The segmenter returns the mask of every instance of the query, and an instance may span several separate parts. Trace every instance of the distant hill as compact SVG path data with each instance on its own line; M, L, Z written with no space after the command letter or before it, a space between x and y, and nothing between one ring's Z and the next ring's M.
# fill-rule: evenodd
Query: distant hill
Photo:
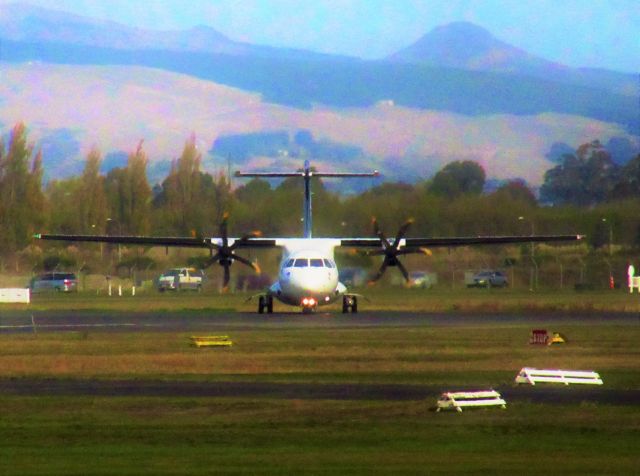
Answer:
M479 160L492 178L522 177L536 185L555 157L548 158L553 144L577 145L594 139L632 145L621 147L621 162L637 142L640 128L637 85L627 88L628 75L597 70L576 70L532 56L492 37L488 32L470 24L454 24L434 30L416 44L384 60L372 61L236 42L208 27L168 32L135 29L113 23L28 6L4 4L0 6L0 134L20 120L26 121L46 155L45 164L51 178L78 172L85 150L95 143L105 152L107 164L121 164L129 150L142 138L152 158L152 174L164 174L191 132L199 135L208 168L227 166L216 162L225 151L249 167L298 166L299 155L307 154L326 167L379 168L392 178L411 180L427 177L449 160ZM296 143L295 134L307 130L311 138L303 145ZM273 141L287 145L283 150L273 148Z
M434 29L409 46L386 57L389 61L412 64L420 64L486 72L507 73L534 77L546 80L604 89L620 94L637 96L639 94L637 76L630 74L620 73L601 69L573 68L532 55L525 51L499 40L488 31L474 24L466 22L455 22Z
M552 63L541 58L536 57L522 50L497 39L488 31L476 25L466 22L455 22L444 26L437 27L419 39L413 44L389 56L388 60L410 63L423 63L435 66L443 66L462 69L513 73L523 73L540 68L556 67L563 69L562 65Z
M553 112L584 116L603 121L621 124L634 131L640 130L636 101L621 93L611 92L623 88L621 84L611 82L611 75L603 71L575 74L568 68L539 59L495 39L485 30L467 23L458 23L435 29L412 46L384 61L364 61L353 58L317 54L305 51L257 46L232 41L211 28L203 27L181 32L165 32L136 29L117 24L19 4L0 5L0 60L7 62L40 61L63 64L136 65L163 69L262 94L265 99L274 103L303 108L318 104L340 107L367 107L386 100L411 108L430 109L472 115L497 114L535 114Z
M3 65L0 86L0 136L20 120L29 126L29 136L43 151L47 177L52 178L79 173L88 150L95 145L103 152L107 166L120 166L142 138L149 157L152 180L163 178L175 158L181 153L185 140L194 132L208 171L227 170L227 159L232 159L232 166L256 170L297 168L306 156L324 170L345 171L379 169L387 179L413 181L428 178L450 160L475 160L482 164L489 177L501 179L522 177L532 184L539 184L545 171L553 165L557 157L549 154L555 144L564 143L574 147L598 137L605 145L613 139L632 142L637 148L638 142L619 125L571 115L550 113L520 116L506 114L469 116L449 112L406 108L387 102L370 107L341 109L321 106L299 109L266 102L258 95L184 75L136 66L55 65L35 62L31 64Z
M179 52L193 52L274 58L322 58L327 55L301 50L269 47L233 41L214 29L206 26L198 26L187 30L175 31L148 30L130 27L110 21L99 20L60 11L52 10L21 3L0 5L0 38L21 44L42 45L51 44L131 51L157 50Z
M369 107L380 101L392 101L396 104L412 108L445 111L468 115L505 114L527 115L551 112L583 116L602 121L622 124L631 131L640 130L636 101L631 97L599 89L543 80L527 76L463 70L422 65L367 61L339 58L316 60L301 60L153 50L121 50L54 43L27 43L4 40L0 46L0 55L5 62L41 61L50 63L88 65L139 65L180 73L260 94L268 101L278 104L307 109L316 103L340 108L351 107Z

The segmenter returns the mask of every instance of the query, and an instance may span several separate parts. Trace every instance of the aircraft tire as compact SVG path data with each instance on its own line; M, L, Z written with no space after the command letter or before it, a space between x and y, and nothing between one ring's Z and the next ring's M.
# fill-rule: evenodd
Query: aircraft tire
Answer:
M258 303L258 312L259 314L263 314L266 306L265 300L265 296L259 296Z
M342 312L345 313L356 313L358 312L357 297L355 296L343 296L343 301Z

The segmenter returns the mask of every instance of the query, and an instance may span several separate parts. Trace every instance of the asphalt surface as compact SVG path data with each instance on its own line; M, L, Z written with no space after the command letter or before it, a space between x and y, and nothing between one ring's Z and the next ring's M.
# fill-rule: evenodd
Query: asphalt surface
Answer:
M558 325L564 323L587 325L604 322L622 325L640 325L640 319L636 314L556 315L473 315L367 312L351 315L323 313L304 315L297 313L281 313L270 315L261 315L249 313L213 313L199 312L177 313L107 313L74 311L56 312L17 312L0 312L0 334L17 333L81 331L111 332L205 331L268 328L340 328L493 325L504 324ZM430 385L282 383L248 381L204 382L149 380L50 379L45 378L0 378L0 395L95 396L209 397L360 400L387 400L391 401L418 400L435 397L445 391L468 390L486 390L474 388L446 388ZM526 401L549 404L561 404L589 402L619 405L640 405L640 389L623 390L589 386L513 385L495 387L507 401Z
M482 390L486 389L421 385L386 384L342 384L243 382L234 381L208 382L144 380L51 379L42 378L0 378L0 394L30 396L87 396L118 397L223 397L246 398L303 399L405 401L432 398L434 403L438 395L445 391ZM572 386L523 386L495 386L507 402L526 401L549 404L579 404L585 402L618 405L640 405L640 389L626 390Z
M0 333L64 331L137 332L162 331L185 331L238 330L268 328L398 327L431 326L453 326L509 324L554 325L566 324L587 325L604 322L625 325L640 325L640 316L636 314L553 314L531 315L489 314L431 314L377 311L354 314L324 313L305 315L298 312L266 314L229 312L225 313L213 313L202 311L139 313L112 313L70 310L65 311L30 312L26 311L0 312Z

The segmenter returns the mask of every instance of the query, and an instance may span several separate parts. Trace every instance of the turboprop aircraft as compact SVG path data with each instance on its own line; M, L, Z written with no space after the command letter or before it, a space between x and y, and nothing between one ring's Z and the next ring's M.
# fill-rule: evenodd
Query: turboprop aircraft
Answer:
M236 238L228 236L227 213L220 225L220 237L172 237L36 234L36 239L82 242L95 242L149 246L205 248L211 251L206 267L217 262L224 270L224 287L228 285L230 278L230 266L237 261L258 271L257 265L235 252L242 249L282 248L282 257L277 281L258 297L258 313L272 313L274 298L286 304L300 307L303 312L312 312L318 307L342 299L342 313L356 313L358 309L358 295L349 292L346 286L339 281L338 271L334 258L334 249L341 247L366 250L367 254L383 256L381 266L372 281L379 279L388 267L397 267L408 282L408 272L400 260L400 256L415 253L428 253L429 249L437 247L455 247L473 245L571 241L580 240L582 235L488 236L431 238L427 237L405 238L412 221L408 221L401 226L394 238L388 240L374 218L373 223L375 237L337 238L312 238L312 216L311 177L376 177L379 173L325 173L312 170L309 161L305 161L303 170L289 173L235 173L235 177L252 177L277 178L300 177L304 181L303 237L267 238L255 232Z

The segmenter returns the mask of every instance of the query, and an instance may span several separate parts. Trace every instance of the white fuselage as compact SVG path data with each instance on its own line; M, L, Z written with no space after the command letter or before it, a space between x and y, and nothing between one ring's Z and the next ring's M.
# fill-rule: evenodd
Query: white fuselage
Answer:
M270 291L273 296L282 302L291 305L306 307L313 307L331 303L345 293L346 287L339 282L338 273L334 258L334 248L339 245L339 240L327 239L303 238L299 239L287 239L279 240L279 245L283 247L284 251L277 282L271 286Z

